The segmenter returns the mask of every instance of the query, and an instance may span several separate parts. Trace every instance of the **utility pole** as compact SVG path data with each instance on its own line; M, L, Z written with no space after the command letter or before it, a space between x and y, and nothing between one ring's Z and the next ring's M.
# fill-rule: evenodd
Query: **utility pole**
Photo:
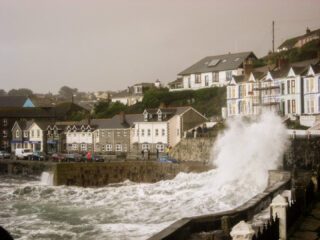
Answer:
M274 54L274 21L272 21L272 51Z

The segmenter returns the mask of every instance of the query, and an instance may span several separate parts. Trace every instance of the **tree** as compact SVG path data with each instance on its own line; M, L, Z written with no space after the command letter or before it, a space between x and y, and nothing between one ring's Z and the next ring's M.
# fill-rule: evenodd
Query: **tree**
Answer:
M67 86L64 86L60 88L59 93L60 97L64 98L65 99L72 99L74 95L76 95L78 93L78 89L76 88L71 88Z
M7 94L7 93L4 89L0 89L0 96L6 96Z
M34 95L32 90L25 88L22 88L18 89L11 89L8 93L9 96L32 96Z

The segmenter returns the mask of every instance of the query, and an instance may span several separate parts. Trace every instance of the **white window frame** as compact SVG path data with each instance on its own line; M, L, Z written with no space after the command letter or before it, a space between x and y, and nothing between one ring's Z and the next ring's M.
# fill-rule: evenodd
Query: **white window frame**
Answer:
M40 137L40 131L41 130L37 129L37 137Z
M127 152L127 144L124 144L123 147L123 151L126 152Z
M3 119L3 126L7 126L8 124L8 120L7 119Z
M110 152L111 150L112 152L112 144L106 144L106 151Z
M144 136L144 129L142 129L141 132L141 136Z
M76 143L72 144L72 150L78 150L78 144L74 144Z
M147 136L151 136L151 129L147 129Z
M155 136L158 136L159 134L159 129L155 129Z
M17 128L16 133L16 138L20 137L20 132Z
M164 144L156 144L156 150L157 148L159 152L164 152Z
M145 150L143 151L148 150L150 149L150 145L146 143L142 144L142 150Z
M122 145L118 143L117 145L116 143L115 150L117 152L121 152L122 150Z
M24 137L28 137L28 131L26 129L24 132Z
M102 152L105 151L105 146L103 145L102 144L101 149Z
M87 144L83 143L82 142L80 148L81 146L81 151L86 151L87 149Z
M165 136L165 129L162 129L162 136Z
M117 137L120 137L121 135L121 131L119 129L117 132Z

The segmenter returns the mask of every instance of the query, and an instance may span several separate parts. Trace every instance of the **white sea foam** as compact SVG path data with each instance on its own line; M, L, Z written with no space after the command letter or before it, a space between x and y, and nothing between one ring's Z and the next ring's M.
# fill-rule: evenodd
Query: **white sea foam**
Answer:
M193 173L187 174L181 173L173 180L162 181L152 184L139 184L128 181L116 186L108 186L100 188L87 188L56 186L44 186L36 182L25 182L21 184L4 179L8 184L0 189L0 209L4 210L0 218L0 224L14 234L15 239L53 239L57 238L68 239L145 239L175 221L183 217L193 216L221 211L233 208L245 202L265 188L267 183L267 170L278 168L286 143L286 132L279 118L267 112L258 120L252 123L240 120L229 122L229 126L225 133L219 137L213 149L213 157L212 161L216 168L210 171L198 174ZM43 176L43 182L47 182L47 177Z
M42 172L41 177L41 185L47 185L51 186L53 185L53 181L54 175L52 172Z

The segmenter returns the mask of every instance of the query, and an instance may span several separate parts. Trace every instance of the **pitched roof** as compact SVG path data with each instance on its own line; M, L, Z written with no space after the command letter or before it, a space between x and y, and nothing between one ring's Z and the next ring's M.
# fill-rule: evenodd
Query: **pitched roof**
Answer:
M54 121L36 121L33 123L35 123L39 126L41 130L46 130L49 125L53 125L54 123Z
M31 108L17 107L12 107L10 108L0 108L0 117L6 117L11 118L9 117L22 118L55 118L56 116L55 112L53 108L43 108L35 107Z
M28 98L29 97L23 96L0 96L0 107L23 107Z
M294 47L294 46L299 40L303 38L311 35L316 34L320 35L320 29L318 29L313 31L312 31L309 33L304 34L296 37L285 40L278 48L279 49L281 49L285 47L289 49Z
M134 122L141 121L143 121L143 114L126 114L125 117L125 122L123 123L121 122L121 118L120 114L119 114L109 119L93 119L92 118L91 123L95 124L99 126L99 128L106 129L115 129L128 128L132 126Z
M242 66L244 61L249 57L256 58L256 57L253 52L244 52L240 53L228 54L213 56L209 56L202 59L196 63L178 74L179 75L187 75L196 73L213 72L221 71L230 70L236 69Z

